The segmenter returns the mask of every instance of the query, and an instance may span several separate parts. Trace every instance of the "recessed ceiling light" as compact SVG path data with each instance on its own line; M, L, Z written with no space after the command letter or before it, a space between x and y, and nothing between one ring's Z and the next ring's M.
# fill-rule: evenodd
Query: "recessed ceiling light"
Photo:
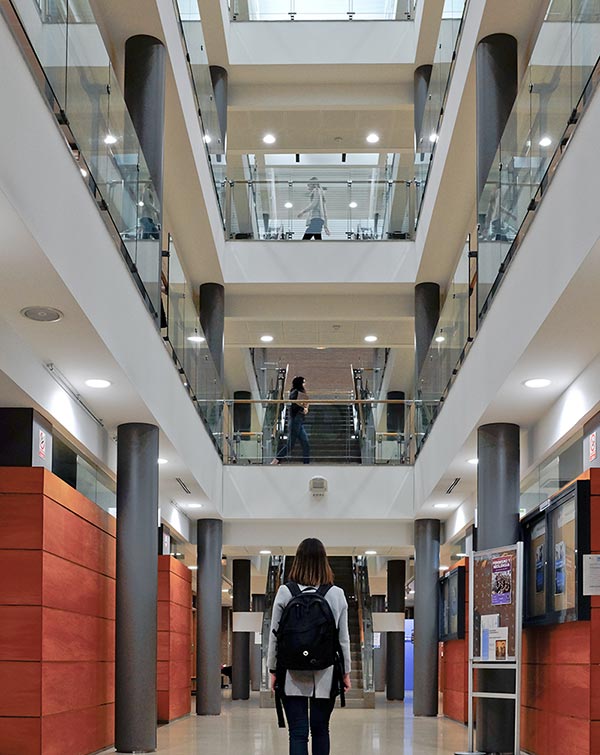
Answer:
M105 137L104 138L104 143L107 145L112 145L116 143L117 142L117 138L113 135L111 133L107 133Z
M197 570L198 568L198 566L196 565L190 565L189 564L188 569L193 570Z
M199 509L203 507L203 504L201 503L186 503L187 508L194 509Z
M439 138L438 135L434 132L430 134L429 139L430 143L435 143L437 142Z
M543 378L535 378L533 379L529 379L524 382L525 387L534 389L539 388L543 388L548 386L551 384L551 380Z
M375 550L365 550L365 555L377 555L377 551Z
M284 206L286 209L290 209L293 208L293 203L289 202L285 202Z
M141 199L138 203L139 208L140 207L144 207L144 203Z
M465 558L469 556L467 555L469 554L460 552L455 555L459 558Z
M468 463L472 465L477 465L478 463L478 458L470 458L472 459L468 459L467 462Z
M263 142L266 144L274 144L276 141L276 137L272 134L268 133L263 136Z
M88 171L85 169L81 167L80 170L80 174L81 172L82 177L85 177L84 178L88 176Z
M271 335L265 334L260 337L260 341L265 343L269 343L273 341L274 339L275 338Z
M168 460L164 458L160 457L157 459L157 463L160 465L162 465L168 463Z
M369 343L373 343L377 341L378 339L378 337L374 335L368 335L364 337L364 341Z
M105 379L86 379L85 384L89 387L102 389L110 387L111 382Z
M314 348L316 348L316 350L324 350L328 347L322 346L318 346Z
M200 343L205 342L205 338L204 337L197 334L196 335L192 335L187 338L188 341L195 343Z
M228 593L230 592L229 588L222 588L222 593Z
M366 140L369 143L373 144L378 143L380 139L379 135L373 132L367 135Z
M59 310L53 307L33 306L22 309L20 313L25 317L33 321L49 323L61 321L63 317L63 313Z
M207 144L210 144L212 141L212 139L210 135L209 134L205 134L203 137L203 141Z
M349 207L353 209L357 208L357 202L353 201L349 203Z
M440 571L445 571L449 570L449 567L445 565L440 565L439 568Z
M450 507L450 504L448 503L436 503L435 505L434 503L434 508L441 509L445 509Z
M445 337L443 335L439 335L435 338L435 342L440 343L441 343L445 341Z
M409 590L409 594L412 595L416 594L415 593L415 591L416 590L413 589Z
M549 146L552 144L552 140L549 136L545 136L541 138L539 142L539 146L544 147L544 148Z
M272 551L264 549L266 550L261 550L259 551L260 555L271 555L271 552Z

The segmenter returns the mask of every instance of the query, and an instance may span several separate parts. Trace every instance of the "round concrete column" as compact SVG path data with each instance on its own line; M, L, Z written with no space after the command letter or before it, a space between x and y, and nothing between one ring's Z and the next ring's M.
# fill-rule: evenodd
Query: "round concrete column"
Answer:
M386 696L388 700L404 700L405 692L404 688L405 644L405 632L388 632L386 638L387 642L386 653ZM389 560L387 566L387 596L388 612L399 612L404 613L405 603L406 562L402 560Z
M116 582L115 715L115 745L117 752L125 753L154 751L156 747L157 591L158 569L157 526L158 518L158 473L159 431L156 426L142 423L128 423L119 426L117 432L117 515Z
M506 423L495 423L478 427L477 526L477 549L481 550L515 544L519 539L520 459L519 426ZM477 701L477 749L486 752L513 752L514 704L511 700L486 700ZM479 686L489 692L512 692L514 675L511 671L496 671L478 671Z
M197 681L196 704L196 714L201 715L219 715L221 711L221 678L220 669L221 655L222 553L222 519L200 519L197 523L197 599L196 606L197 640L196 677Z
M210 68L210 73L220 130L219 139L219 150L211 149L211 151L223 154L226 152L227 129L228 84L228 73L226 69L220 66L212 65Z
M415 366L417 381L421 371L428 351L438 324L440 311L440 284L429 282L424 282L415 285Z
M224 286L217 283L205 283L200 286L200 322L218 375L222 380L223 376L224 325Z
M415 585L414 608L414 687L413 710L415 716L438 716L438 669L439 571L440 521L433 519L420 519L415 521L414 531L415 537Z
M248 632L233 632L232 673L232 699L249 699L250 687L250 660L249 656L250 644L250 636ZM250 611L251 567L251 561L244 559L236 559L232 561L233 584L233 613Z
M414 118L415 150L417 153L423 151L421 142L423 121L432 69L432 65L422 65L415 69L414 74ZM427 147L430 152L431 145L428 142Z

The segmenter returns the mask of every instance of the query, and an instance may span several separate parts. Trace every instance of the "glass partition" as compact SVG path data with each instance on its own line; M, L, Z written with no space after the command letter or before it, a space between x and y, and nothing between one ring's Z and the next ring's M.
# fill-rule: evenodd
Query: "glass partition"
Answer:
M233 0L230 7L232 20L237 21L332 21L355 20L409 20L413 18L414 5L412 0L328 0L324 3L317 0Z
M152 180L122 94L90 5L86 0L13 0L12 5L17 13L23 29L47 81L43 90L61 125L70 131L69 140L74 156L78 161L81 174L105 215L105 219L150 310L158 321L160 306L160 225L161 213L160 200Z
M520 234L524 221L529 219L551 177L550 166L556 164L565 148L569 134L578 118L578 108L583 106L582 94L597 63L600 52L600 0L554 0L550 3L529 63L478 205L479 238L478 315L482 317L505 271L511 249Z
M364 694L374 694L375 690L374 657L374 644L373 621L367 561L367 556L357 556L354 562L354 572L355 590L358 603L359 624L361 647L362 683Z

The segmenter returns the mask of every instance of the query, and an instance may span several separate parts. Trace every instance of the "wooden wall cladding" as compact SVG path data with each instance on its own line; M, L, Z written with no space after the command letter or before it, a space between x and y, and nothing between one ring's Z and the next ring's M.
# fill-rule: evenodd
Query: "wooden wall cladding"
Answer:
M42 468L4 467L0 469L0 666L0 754L5 755L81 755L108 747L113 741L114 697L115 544L115 520L63 481Z
M159 556L158 577L157 703L158 707L157 716L159 722L168 722L190 713L191 701L191 685L190 666L192 627L192 595L191 572L182 562L170 556Z
M535 755L595 755L600 752L600 597L591 597L591 620L541 627L529 627L524 630L521 717L522 728L521 745L524 750ZM591 522L590 541L592 553L600 553L600 469L590 469L582 477L591 481Z
M469 573L468 559L463 559L455 564L454 568L461 566L465 567L466 588L465 593L465 638L441 643L443 647L443 675L441 679L440 689L443 694L442 709L443 715L458 722L466 724L468 719L468 659L469 625L468 587Z

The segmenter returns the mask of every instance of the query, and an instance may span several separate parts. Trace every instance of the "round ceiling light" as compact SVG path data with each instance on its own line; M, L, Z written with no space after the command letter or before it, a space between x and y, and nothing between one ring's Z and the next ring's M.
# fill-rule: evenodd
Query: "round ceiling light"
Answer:
M271 551L266 549L259 551L260 555L271 555Z
M204 337L197 334L188 337L187 340L190 342L197 343L201 343L205 342L205 338Z
M448 571L449 569L449 567L445 565L440 565L439 568L440 571Z
M189 564L188 569L194 571L198 570L198 566L196 565L190 565Z
M103 389L107 388L111 386L111 382L105 379L86 379L85 384L89 387L94 388Z
M275 143L276 141L276 137L272 134L268 133L263 136L263 142L270 145Z
M164 458L158 458L157 461L158 464L160 465L168 463L168 460Z
M44 322L48 323L61 321L63 317L63 313L59 310L53 307L31 306L32 307L27 307L21 310L21 314L28 319L38 322Z
M88 176L88 172L85 168L81 167L80 170L81 175L85 178Z
M209 134L205 134L203 137L203 141L207 144L210 144L212 141L212 139L210 135Z
M104 143L107 145L112 145L116 143L117 142L117 138L112 134L108 132L104 138Z
M437 142L439 138L438 135L434 132L430 134L429 139L430 143L435 143Z
M468 463L472 465L477 465L478 463L478 458L470 458L472 459L468 459L467 462Z
M378 339L378 337L374 335L368 335L364 337L364 341L368 343L373 343L377 341Z
M293 208L293 203L289 202L285 202L284 206L286 209L290 209Z
M368 143L373 144L378 143L380 139L379 135L373 132L372 132L367 135L366 140Z
M358 207L357 202L353 201L349 203L349 207L352 209L354 209Z
M275 338L271 335L265 334L260 337L260 341L265 343L269 343L273 341L274 339Z
M443 335L439 335L435 338L435 342L438 343L442 343L445 341L445 337Z
M551 380L543 378L534 378L527 380L523 383L525 387L534 389L541 388L545 388L551 384Z
M203 507L203 504L201 503L185 503L186 507L190 509L199 509Z
M545 148L545 147L549 147L552 143L551 137L545 136L541 138L539 142L539 146Z
M365 555L377 555L377 551L375 550L365 550Z
M443 503L438 503L434 504L434 508L441 509L446 509L450 507L450 505L451 504L442 502Z

